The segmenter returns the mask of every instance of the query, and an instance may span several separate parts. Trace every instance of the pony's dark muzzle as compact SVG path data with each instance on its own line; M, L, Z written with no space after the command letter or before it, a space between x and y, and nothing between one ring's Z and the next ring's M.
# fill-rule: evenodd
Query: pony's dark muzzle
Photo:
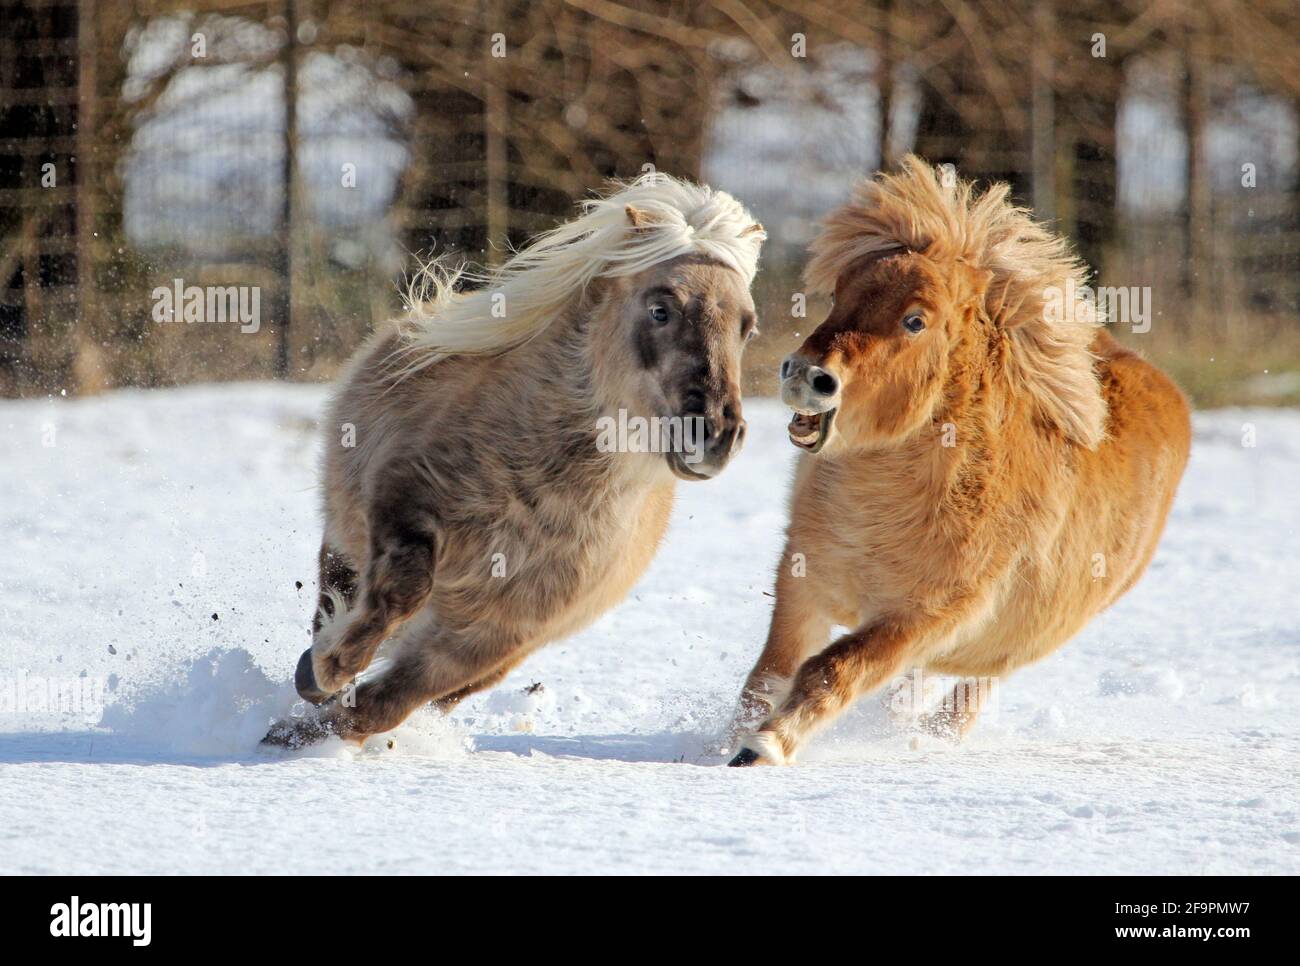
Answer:
M745 438L747 425L744 419L736 417L724 423L720 431L715 427L706 439L705 452L706 461L719 470L727 464L734 455L740 451Z
M745 439L747 426L738 404L727 404L714 416L695 415L686 417L691 422L690 431L683 435L684 444L673 468L679 470L678 475L688 479L707 479L717 475L740 450Z

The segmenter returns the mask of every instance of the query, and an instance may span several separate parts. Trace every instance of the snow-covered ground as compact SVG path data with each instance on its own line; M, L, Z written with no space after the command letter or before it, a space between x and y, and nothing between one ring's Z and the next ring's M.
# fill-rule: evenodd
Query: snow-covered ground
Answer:
M1300 614L1300 412L1251 410L1199 413L1192 463L1153 568L1130 595L1056 655L1001 682L997 705L962 748L916 743L875 698L864 700L788 769L722 767L715 740L764 635L792 458L779 405L758 399L746 404L752 434L744 454L717 482L683 485L666 548L628 600L585 633L540 652L494 691L465 702L449 720L425 713L358 755L334 745L297 758L255 750L268 719L291 708L290 670L307 641L318 537L314 426L323 391L314 387L239 385L0 404L0 873L429 872L1300 872ZM52 713L42 701L51 689L86 700L81 713Z

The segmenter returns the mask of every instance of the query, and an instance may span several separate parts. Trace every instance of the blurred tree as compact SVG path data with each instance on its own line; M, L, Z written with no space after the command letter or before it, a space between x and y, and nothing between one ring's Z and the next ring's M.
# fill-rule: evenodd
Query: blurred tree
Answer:
M753 56L754 48L784 51L784 45L767 20L735 4L744 15L739 26L714 5L655 2L627 5L606 0L494 0L482 3L442 2L439 17L429 18L426 5L396 0L367 4L340 0L325 5L323 20L330 42L362 44L372 53L395 60L416 107L410 136L414 154L405 176L400 202L406 246L413 251L437 246L479 252L486 258L542 228L609 177L634 177L648 167L698 178L708 117L715 107L718 79L728 69ZM754 38L752 44L736 43L736 34Z

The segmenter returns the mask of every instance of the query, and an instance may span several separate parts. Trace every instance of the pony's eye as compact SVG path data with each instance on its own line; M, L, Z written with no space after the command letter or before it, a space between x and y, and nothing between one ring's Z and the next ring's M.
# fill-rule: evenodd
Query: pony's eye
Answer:
M660 324L665 323L669 320L670 314L668 306L661 302L656 302L649 305L649 315L652 321Z
M925 322L921 315L917 314L912 314L904 318L902 324L904 329L911 334L915 334L921 332L925 327Z

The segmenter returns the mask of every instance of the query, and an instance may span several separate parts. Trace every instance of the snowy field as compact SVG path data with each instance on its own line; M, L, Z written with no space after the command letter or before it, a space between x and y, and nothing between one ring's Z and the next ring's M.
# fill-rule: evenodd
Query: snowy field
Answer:
M292 707L291 669L308 640L318 541L315 420L323 395L317 387L242 385L0 404L0 873L666 872L789 873L1295 873L1300 871L1300 412L1250 410L1199 413L1193 458L1155 564L1131 594L1053 657L1002 682L997 705L962 748L917 742L873 696L814 741L793 768L725 769L716 740L765 633L793 450L784 437L785 414L774 402L748 401L749 445L717 482L683 485L667 546L629 599L583 634L542 651L494 691L465 702L449 720L423 712L387 740L354 754L337 743L295 758L256 750L269 718ZM85 700L80 712L50 710L49 690ZM1241 445L1249 423L1257 445Z

